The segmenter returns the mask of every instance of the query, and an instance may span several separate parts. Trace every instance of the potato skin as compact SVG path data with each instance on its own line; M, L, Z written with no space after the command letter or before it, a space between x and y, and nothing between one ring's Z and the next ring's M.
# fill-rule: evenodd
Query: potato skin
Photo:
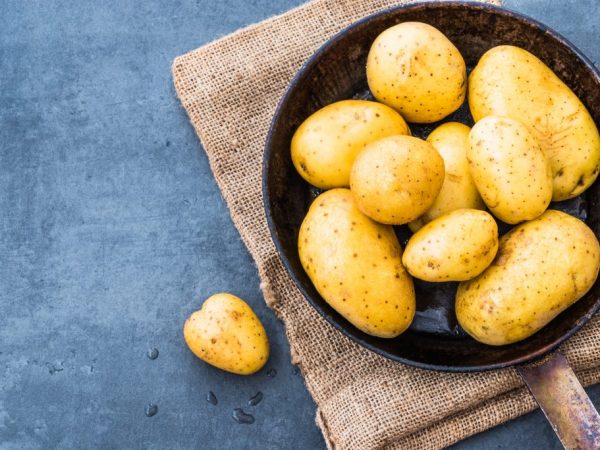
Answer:
M416 22L405 22L387 29L376 38L371 47L368 55L366 69L368 85L375 98L400 112L409 122L420 123L431 123L440 120L456 110L462 105L466 94L466 65L458 49L437 29L427 24Z
M448 122L441 125L431 132L427 139L443 158L445 169L443 185L437 197L430 208L416 220L409 223L410 229L415 232L427 223L451 211L464 208L485 210L485 205L476 187L469 170L466 154L469 143L468 139L470 130L468 126L455 122Z
M444 180L444 161L431 144L416 137L404 136L392 136L371 143L357 156L350 175L350 185L360 211L380 223L400 225L415 220L431 207L441 188Z
M410 131L402 116L388 106L375 102L363 100L344 100L328 105L309 116L296 131L291 142L291 153L293 164L300 175L310 184L323 189L348 186L350 170L357 154L369 143L383 137L401 134L410 135Z
M408 328L415 314L415 294L412 280L401 264L402 249L391 226L376 223L360 212L355 203L351 192L347 189L333 189L322 194L314 200L300 228L298 246L301 264L319 293L337 312L362 331L371 335L386 338L396 337Z
M459 322L466 332L480 342L491 345L505 345L525 339L538 331L561 312L582 297L592 286L597 278L600 265L600 248L596 235L581 221L561 211L549 210L537 219L520 225L501 238L498 254L492 265L476 278L460 284L456 296L456 314Z
M412 276L429 282L458 281L464 281L473 278L478 275L490 265L496 254L498 247L498 229L494 218L487 212L474 209L459 209L442 216L427 224L411 237L406 247L402 260L405 267Z
M471 175L485 203L494 215L506 223L513 224L536 218L546 210L552 198L552 176L550 164L537 142L524 125L517 121L506 117L488 116L475 124L470 133L467 154Z
M473 118L477 121L488 115L498 115L511 117L523 123L535 137L550 161L553 173L553 201L559 201L569 199L579 195L591 185L597 177L600 170L600 138L597 127L586 108L573 92L539 59L525 50L517 47L504 45L493 48L484 54L471 74L469 80L469 104Z
M231 294L225 293L219 293L208 298L203 304L201 309L191 314L184 324L184 338L189 348L196 356L209 364L226 371L242 375L250 375L260 370L268 360L269 354L269 344L266 332L262 324L248 304L241 299Z

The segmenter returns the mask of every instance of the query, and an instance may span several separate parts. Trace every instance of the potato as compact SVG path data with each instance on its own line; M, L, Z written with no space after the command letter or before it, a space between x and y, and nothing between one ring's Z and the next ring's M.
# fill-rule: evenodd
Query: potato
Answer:
M410 238L403 255L403 264L411 275L420 279L431 282L454 281L463 281L473 278L478 275L492 263L498 248L498 229L494 218L487 212L474 209L459 209L437 218L423 227Z
M536 140L520 122L506 117L488 116L475 124L470 133L467 154L471 175L485 203L494 215L506 223L513 224L536 218L546 210L552 198L552 176L550 164Z
M437 29L427 24L416 22L405 22L387 29L376 38L369 51L366 67L367 79L370 90L376 99L400 112L409 122L420 123L431 123L440 120L456 110L462 105L466 94L466 65L458 49Z
M456 314L459 322L466 332L479 341L491 345L505 345L525 339L538 331L561 312L582 297L592 286L597 278L600 264L600 246L594 233L581 221L563 212L548 210L538 219L519 225L501 239L497 256L492 265L476 278L460 284L456 296Z
M453 121L441 125L431 132L427 139L440 154L444 160L445 170L443 185L437 197L430 208L420 217L409 224L410 229L415 232L427 223L442 215L457 209L467 208L472 209L485 209L485 205L474 183L470 173L466 156L470 127Z
M243 375L253 374L262 368L268 360L269 354L269 344L266 332L262 324L249 305L239 298L226 292L210 296L203 304L201 309L191 314L184 324L184 338L191 351L198 357L209 364L226 371Z
M592 184L597 177L600 170L600 138L597 127L586 108L573 92L541 61L529 52L517 47L505 45L493 48L484 54L471 74L469 81L469 104L473 118L477 121L488 115L496 115L507 116L521 121L539 142L542 149L550 160L553 174L553 201L559 201L569 199L579 195Z
M402 250L392 227L376 223L360 212L356 205L351 192L347 189L333 189L322 194L314 200L300 228L298 246L301 264L319 293L337 312L359 329L368 334L384 338L393 338L405 331L412 321L415 311L415 294L412 280L401 264Z
M401 115L392 109L380 103L362 100L344 100L329 105L319 110L306 119L295 132L291 144L291 153L293 164L300 175L309 183L322 189L338 187L347 187L349 183L349 174L356 155L369 143L386 136L410 134L410 130Z
M391 136L371 143L357 156L350 175L350 186L360 210L372 219L385 224L403 224L414 220L430 208L441 189L444 179L444 161L431 144L418 138L407 136Z

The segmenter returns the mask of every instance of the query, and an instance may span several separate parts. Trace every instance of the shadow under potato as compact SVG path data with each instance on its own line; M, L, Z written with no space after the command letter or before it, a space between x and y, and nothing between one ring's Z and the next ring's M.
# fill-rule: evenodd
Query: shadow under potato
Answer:
M487 6L453 2L417 5L392 9L360 21L336 36L318 51L305 65L294 79L276 111L266 145L263 178L264 199L270 230L283 262L296 284L310 302L329 322L362 345L387 357L414 366L439 370L464 371L484 370L512 365L538 357L557 346L580 328L600 306L600 282L596 281L590 292L540 331L524 341L501 347L492 347L481 344L467 336L457 323L454 312L454 299L457 283L431 283L415 280L417 299L417 313L409 330L398 337L390 340L369 336L352 326L322 299L303 270L298 257L297 244L298 230L311 202L320 191L307 183L295 172L290 155L290 141L295 130L309 115L324 106L339 100L354 98L372 99L366 81L365 64L370 45L377 35L387 28L401 22L416 21L428 23L443 32L460 50L470 71L485 51L497 45L508 44L522 47L539 57L578 95L590 112L596 123L600 123L600 77L591 63L563 38L536 22L518 14ZM550 208L565 211L587 222L596 235L600 236L600 183L596 183L581 196L565 202L551 203ZM410 124L412 135L424 138L442 122L457 121L471 126L473 121L466 103L458 110L439 123L424 125ZM404 246L411 234L406 225L395 229L401 242ZM512 227L499 222L502 235Z

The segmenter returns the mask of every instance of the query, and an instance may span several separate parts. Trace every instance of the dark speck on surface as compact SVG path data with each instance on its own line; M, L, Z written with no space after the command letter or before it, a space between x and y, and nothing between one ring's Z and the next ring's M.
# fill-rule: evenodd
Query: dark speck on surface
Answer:
M56 373L61 372L65 369L60 364L48 363L46 363L46 366L50 375L54 375Z

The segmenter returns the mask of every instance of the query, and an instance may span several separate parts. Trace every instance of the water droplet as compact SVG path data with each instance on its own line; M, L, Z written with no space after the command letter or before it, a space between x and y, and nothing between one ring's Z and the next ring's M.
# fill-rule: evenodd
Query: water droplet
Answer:
M145 414L147 417L151 417L157 414L158 410L158 406L154 404L150 403L146 406L145 410Z
M159 354L159 350L156 348L152 348L147 351L147 356L150 360L154 360L158 358Z
M211 391L210 390L206 397L207 402L211 403L212 405L216 405L218 404L218 400L214 393Z
M250 424L254 423L255 420L253 416L244 412L241 408L236 408L233 412L232 416L234 420L238 423L243 424Z
M277 374L277 373L276 369L273 368L269 370L268 369L267 376L270 378L274 378Z
M64 367L62 367L62 363L59 364L61 365L56 365L52 363L46 363L46 368L47 368L50 375L54 375L55 373L62 372L64 369Z
M250 406L255 406L259 404L262 401L263 397L263 393L260 391L258 391L254 396L249 399L248 404Z

